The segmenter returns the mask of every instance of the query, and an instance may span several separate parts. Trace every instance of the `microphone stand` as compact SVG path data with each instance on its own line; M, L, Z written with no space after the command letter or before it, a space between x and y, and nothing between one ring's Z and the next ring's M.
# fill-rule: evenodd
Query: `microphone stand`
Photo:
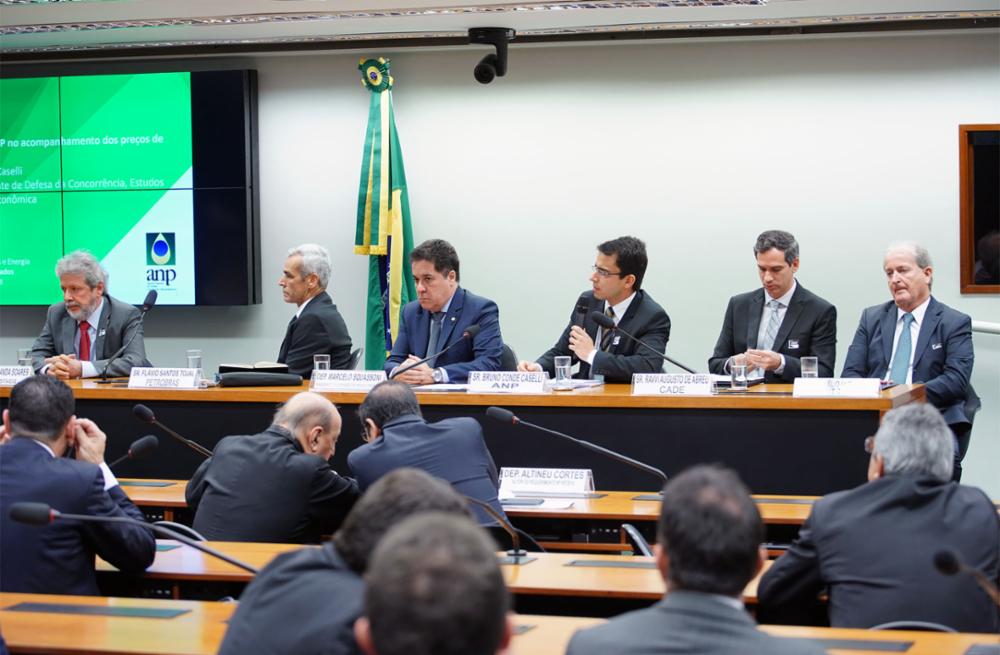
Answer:
M155 416L149 408L141 404L137 404L133 409L133 413L141 420L156 426L162 429L170 436L207 458L212 457L213 452L197 443L182 436L156 420ZM142 407L149 413L148 417L138 415L136 408Z
M442 350L434 354L407 365L402 365L398 367L388 377L388 379L393 379L402 373L406 372L442 355L461 343L466 339L474 336L472 329L473 325L465 330L460 338ZM479 333L477 328L476 333Z
M594 311L590 316L604 329L609 329L615 332L620 332L635 342L658 356L691 374L698 374L695 370L675 360L663 353L657 351L643 341L616 325L613 320L600 312ZM596 317L600 316L600 320Z
M480 507L495 520L506 533L510 536L512 548L506 552L505 556L500 559L500 564L508 564L519 565L528 563L536 560L538 558L528 557L527 552L520 548L520 538L515 528L487 503L481 500L466 495L462 495L465 500Z
M116 381L112 379L108 379L107 375L110 367L114 360L120 357L125 351L139 333L141 328L144 324L144 318L149 309L144 306L141 312L137 327L132 333L129 338L117 352L109 359L101 373L96 383L99 384L110 384Z

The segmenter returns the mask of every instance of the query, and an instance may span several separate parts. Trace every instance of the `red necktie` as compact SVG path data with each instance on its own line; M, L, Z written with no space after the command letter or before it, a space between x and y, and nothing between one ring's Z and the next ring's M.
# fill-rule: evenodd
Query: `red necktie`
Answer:
M91 347L89 332L90 324L86 321L81 321L79 324L80 333L79 350L79 361L90 361L90 345Z

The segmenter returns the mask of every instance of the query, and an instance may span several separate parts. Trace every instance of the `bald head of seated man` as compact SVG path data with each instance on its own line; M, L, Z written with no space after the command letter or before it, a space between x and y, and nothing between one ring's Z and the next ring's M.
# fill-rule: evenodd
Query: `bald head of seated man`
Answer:
M295 395L277 411L271 425L260 434L227 436L216 445L212 456L200 465L187 486L186 500L196 510L193 526L206 540L315 543L325 534L331 534L338 528L360 493L354 480L341 476L330 468L328 460L333 456L341 428L341 418L335 406L320 394L305 392Z

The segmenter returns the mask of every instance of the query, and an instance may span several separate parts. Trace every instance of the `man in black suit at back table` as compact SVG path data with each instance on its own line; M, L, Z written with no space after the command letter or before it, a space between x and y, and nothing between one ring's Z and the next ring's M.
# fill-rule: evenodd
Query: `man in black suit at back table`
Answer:
M743 589L762 567L767 552L760 546L764 536L764 528L758 511L747 490L734 472L715 466L697 466L678 475L665 487L655 550L656 561L667 586L665 597L654 606L621 615L604 624L577 632L570 641L566 655L750 655L820 655L826 651L809 642L773 637L759 630L741 602Z
M545 371L554 376L554 357L571 355L573 364L581 364L576 377L586 379L601 374L608 383L630 383L633 373L656 373L662 370L663 358L656 355L665 351L670 331L670 320L664 310L641 287L648 260L644 243L637 238L626 236L599 244L591 278L592 290L581 295L571 316L571 320L556 344L534 362L523 361L518 364L518 371ZM603 330L588 315L593 311L599 311L611 317L615 324L646 343L652 350L647 349L626 336Z
M195 472L186 489L186 502L195 512L193 527L209 540L314 543L337 529L359 495L357 483L334 472L327 463L334 452L341 428L341 418L334 405L320 394L305 392L295 395L278 410L270 427L260 434L227 436L217 444L212 455Z
M786 622L789 610L797 617L802 607L814 602L821 592L827 589L830 624L834 627L866 628L893 621L937 622L962 632L994 632L1000 629L1000 611L970 575L941 576L932 562L937 551L952 548L961 561L996 582L1000 568L1000 519L992 502L981 490L951 482L953 446L950 431L938 411L927 403L906 405L887 413L876 435L864 445L871 454L867 483L850 490L833 493L817 501L795 541L762 578L758 590L760 612L769 612L768 621Z
M289 372L309 378L313 368L313 356L317 354L329 354L331 370L347 369L349 363L352 343L345 322L326 291L331 275L331 266L328 250L316 244L305 244L290 250L284 264L282 276L279 281L285 302L297 304L298 309L288 326L276 361L289 365Z
M19 502L42 502L59 511L105 517L122 517L145 521L144 516L128 498L103 460L106 436L91 420L75 418L73 392L62 382L50 376L33 376L18 383L11 391L9 406L4 412L0 434L0 496L0 590L14 592L99 595L94 569L95 553L126 573L140 573L154 561L156 544L151 530L140 526L63 520L41 527L17 523L9 518L10 506ZM70 448L75 448L75 458L63 457Z
M791 382L801 375L800 357L813 356L818 359L818 377L832 377L836 350L836 307L805 289L794 277L799 267L799 245L792 234L778 230L769 230L760 234L753 248L763 288L735 296L729 300L722 328L709 363L710 373L729 374L732 361L747 364L748 380L763 378L767 382Z

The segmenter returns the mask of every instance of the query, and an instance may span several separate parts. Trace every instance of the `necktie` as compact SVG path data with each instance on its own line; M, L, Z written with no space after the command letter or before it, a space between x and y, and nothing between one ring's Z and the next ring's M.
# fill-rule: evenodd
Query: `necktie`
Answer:
M427 356L435 355L439 352L438 343L441 327L441 322L445 312L436 312L432 314L428 341ZM436 357L428 361L428 365L431 369L435 367Z
M80 361L89 361L91 347L89 331L90 326L88 322L85 320L79 323L80 336L79 345L79 351L78 356Z
M602 334L601 345L601 351L607 351L611 344L613 331L609 329ZM609 304L605 311L605 315L613 320L615 315L613 308Z
M779 310L783 305L777 300L771 300L768 304L771 311L763 341L757 346L761 350L773 350L775 339L780 325Z
M903 315L903 327L896 348L895 355L893 359L890 377L891 381L897 384L905 384L910 364L912 346L911 333L910 327L914 319L912 313L907 313Z
M277 361L279 363L286 363L287 354L290 347L291 338L294 331L294 327L297 321L297 316L293 316L288 325L286 330L286 334L279 350L279 355Z

